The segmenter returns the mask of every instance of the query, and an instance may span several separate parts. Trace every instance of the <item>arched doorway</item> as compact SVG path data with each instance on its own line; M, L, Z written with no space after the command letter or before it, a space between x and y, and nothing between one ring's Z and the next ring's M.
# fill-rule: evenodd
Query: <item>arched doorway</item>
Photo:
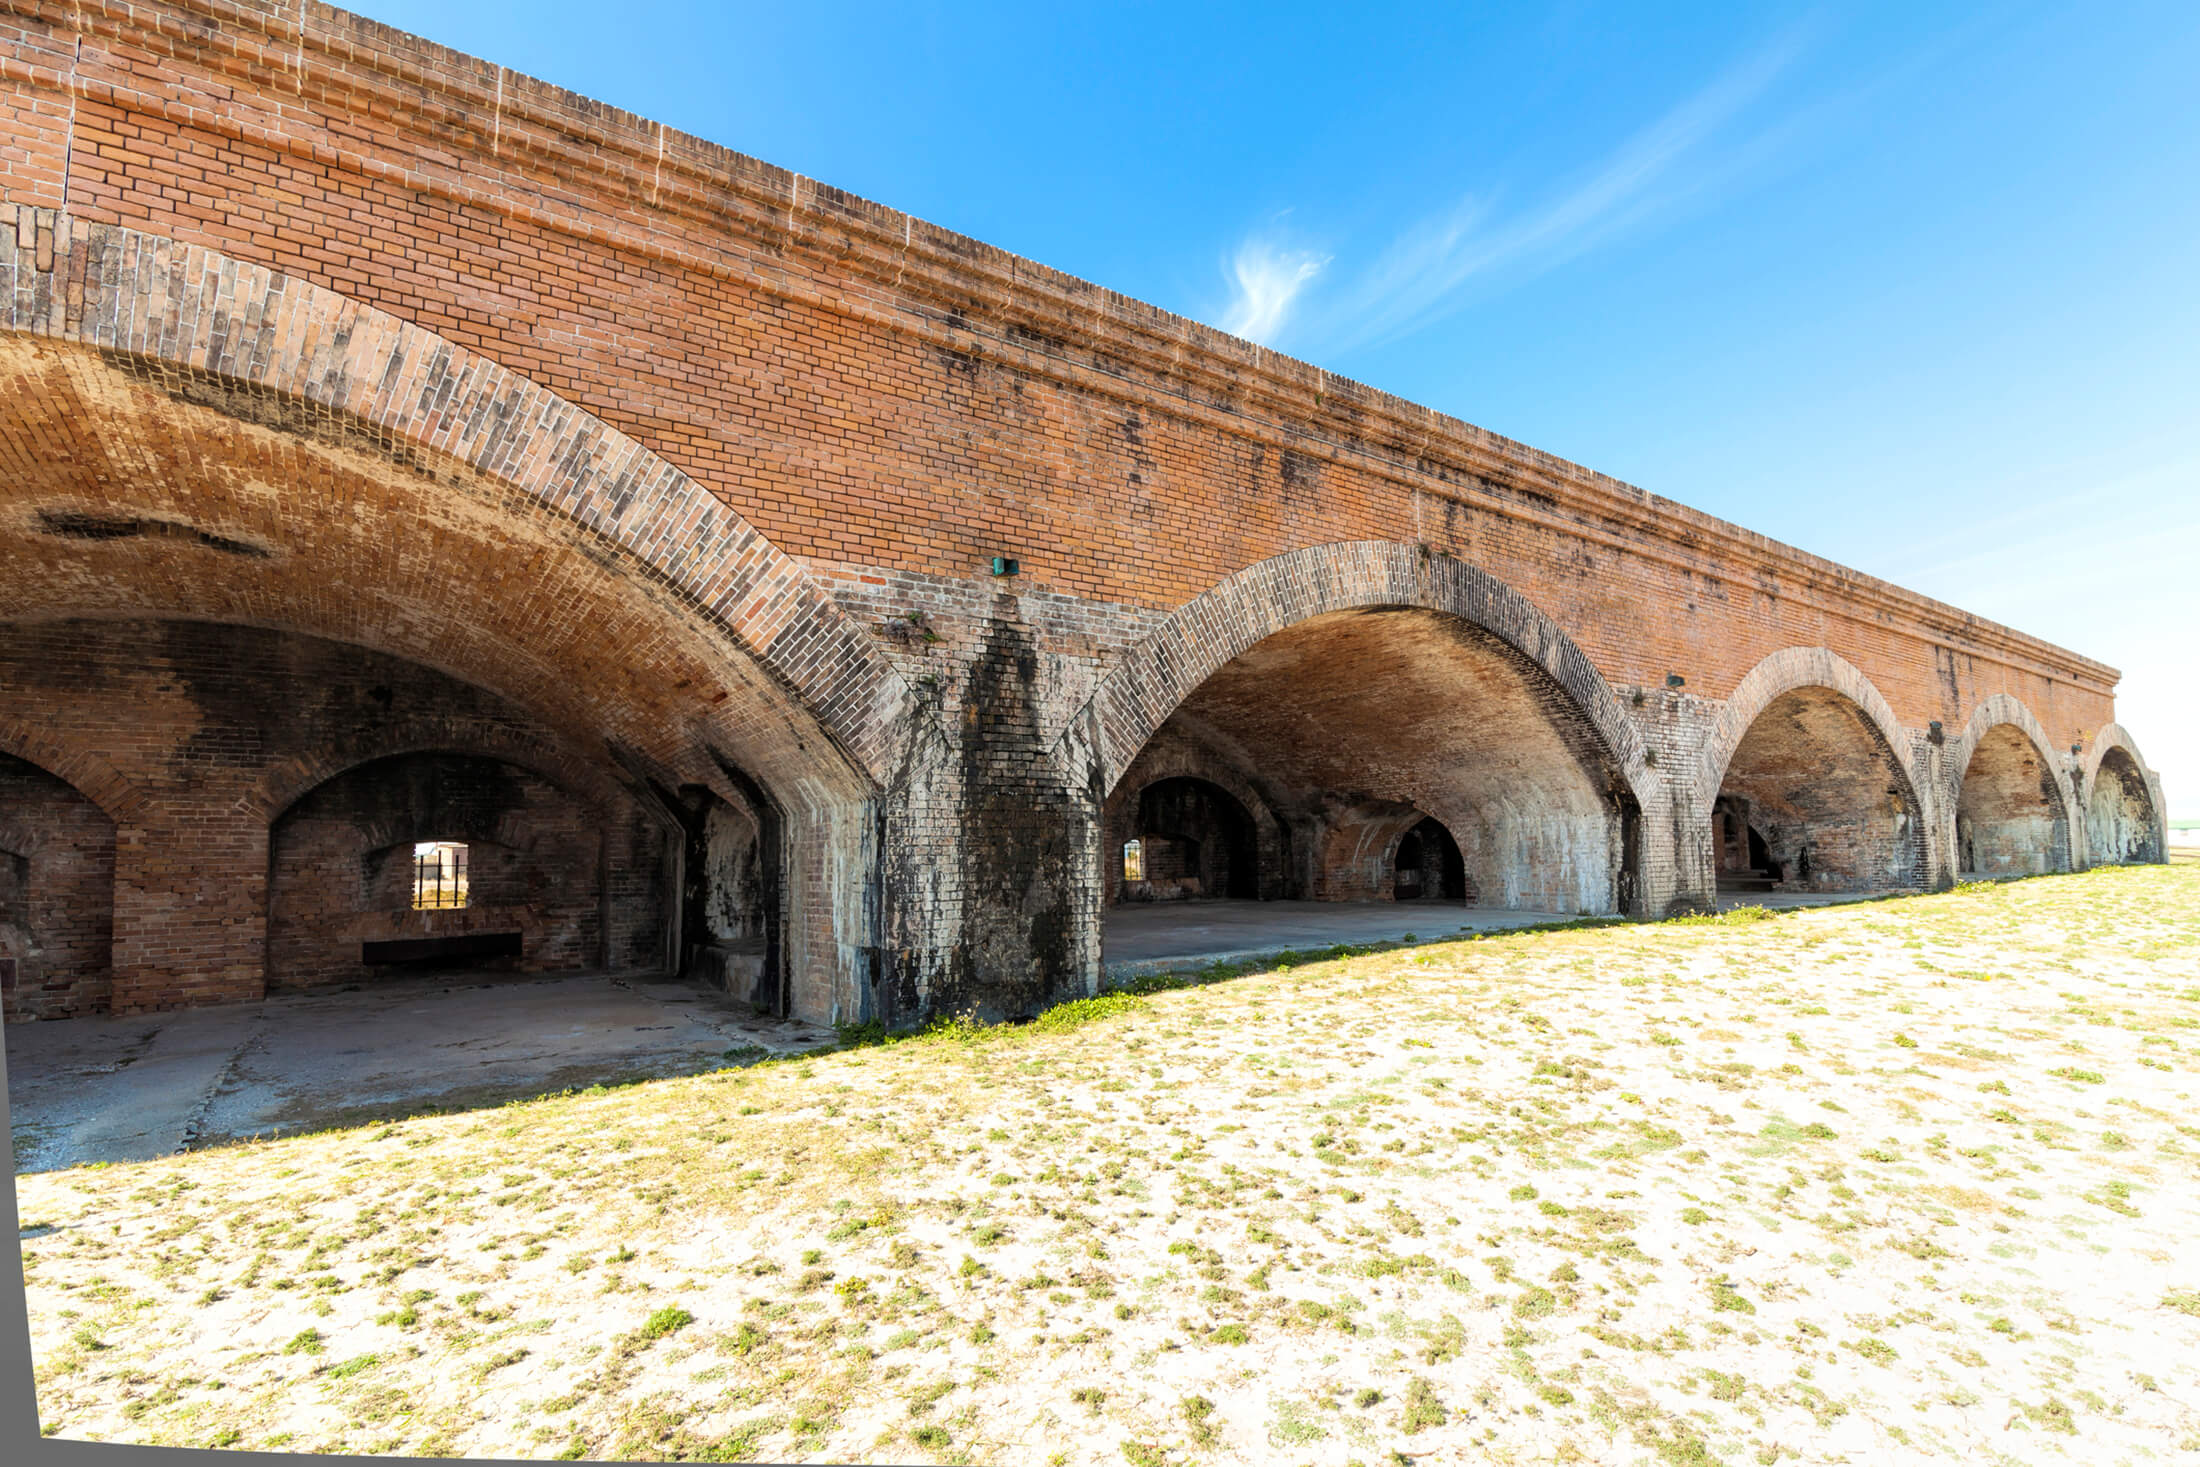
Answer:
M0 753L0 1016L9 1021L71 1017L102 1012L108 1004L112 962L112 925L116 832L112 818L84 794L36 764Z
M1750 805L1746 798L1724 793L1713 803L1714 871L1718 889L1725 891L1770 891L1784 878L1784 869L1773 857L1761 830L1750 822Z
M2144 771L2132 753L2121 745L2109 747L2101 755L2090 782L2086 816L2089 853L2094 864L2158 863L2164 860L2160 822Z
M1956 864L1959 875L1984 877L2037 874L2070 869L2070 827L2064 795L2050 759L2024 730L2014 723L1998 723L1979 736L1962 775L1956 811Z
M1276 823L1275 867L1261 894L1281 903L1391 909L1396 902L1449 901L1536 915L1638 911L1645 900L1640 875L1641 788L1659 789L1638 734L1593 669L1560 630L1515 593L1468 565L1401 545L1357 544L1298 551L1244 571L1181 609L1127 658L1095 700L1101 718L1103 768L1139 771L1163 749L1171 768L1252 792L1256 818ZM1231 937L1252 942L1262 922L1322 928L1318 914L1279 911L1269 917L1246 913ZM1394 913L1398 928L1428 926ZM1134 927L1149 948L1150 920Z
M1770 698L1749 722L1729 756L1712 805L1714 866L1722 890L1834 893L1913 889L1926 885L1926 838L1922 810L1907 770L1880 725L1855 700L1833 687L1812 684L1790 688Z
M1401 837L1393 859L1393 894L1396 901L1471 902L1472 893L1458 845L1444 826L1433 818L1424 818Z
M1189 776L1176 776L1155 781L1139 791L1135 820L1118 848L1120 902L1139 902L1208 899L1258 899L1259 875L1253 819L1241 803L1226 790L1211 781Z

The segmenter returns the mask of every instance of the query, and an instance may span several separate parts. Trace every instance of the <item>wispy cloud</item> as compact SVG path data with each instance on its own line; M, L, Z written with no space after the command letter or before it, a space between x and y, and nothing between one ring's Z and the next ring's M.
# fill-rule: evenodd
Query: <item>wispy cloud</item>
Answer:
M1270 238L1257 237L1244 241L1229 264L1234 293L1218 324L1232 334L1262 343L1269 343L1285 324L1299 295L1328 262L1327 258L1287 248Z
M1464 302L1474 284L1501 274L1512 280L1553 267L1619 235L1686 197L1700 194L1765 155L1781 128L1759 128L1739 138L1733 125L1764 94L1801 48L1801 33L1793 29L1719 75L1711 83L1638 131L1559 193L1508 211L1497 198L1471 193L1401 231L1367 263L1324 290L1292 334L1324 353L1346 351L1401 334L1440 318ZM1218 324L1237 334L1272 343L1283 333L1303 295L1329 261L1276 246L1268 233L1247 239L1230 262L1235 292Z

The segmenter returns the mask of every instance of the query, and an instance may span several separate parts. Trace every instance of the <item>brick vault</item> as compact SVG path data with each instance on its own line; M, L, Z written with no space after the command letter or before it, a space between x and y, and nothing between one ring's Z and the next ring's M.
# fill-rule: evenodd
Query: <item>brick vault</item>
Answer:
M2163 856L2162 790L2114 713L2114 670L1514 443L778 169L325 6L228 0L28 3L0 20L0 988L10 1019L149 1010L378 980L426 961L527 971L687 971L764 1008L820 1020L911 1022L940 1009L1017 1016L1099 984L1107 907L1123 902L1403 901L1655 916L1738 890L1896 890Z

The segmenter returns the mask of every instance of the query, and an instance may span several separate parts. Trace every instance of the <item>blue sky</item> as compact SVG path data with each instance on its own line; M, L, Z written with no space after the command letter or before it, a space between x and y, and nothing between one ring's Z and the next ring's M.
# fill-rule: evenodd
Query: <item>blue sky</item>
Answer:
M1288 352L2122 667L2119 714L2165 779L2173 815L2200 815L2200 5L2174 4L1454 6L1129 5L1083 11L1039 5L741 6L627 0L607 31L604 7L553 0L363 0L372 16L630 109Z

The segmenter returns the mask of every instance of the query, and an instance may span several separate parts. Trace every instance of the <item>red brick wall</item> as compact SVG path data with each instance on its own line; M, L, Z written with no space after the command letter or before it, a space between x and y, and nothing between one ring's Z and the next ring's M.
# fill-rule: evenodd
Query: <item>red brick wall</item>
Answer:
M1484 901L1570 910L1661 910L1707 889L1709 808L1732 752L1799 652L1872 722L1917 813L1920 881L1947 874L1960 774L1942 766L1940 736L2007 702L2063 749L2109 737L2114 671L1514 443L719 148L326 7L268 0L33 0L0 27L0 99L25 125L0 187L17 223L0 241L13 333L0 337L0 550L20 617L139 614L281 627L387 652L501 696L598 783L730 792L752 774L777 811L793 1009L810 1017L912 1017L939 1006L1012 1014L1078 991L1097 974L1109 792L1177 712L1232 724L1241 776L1288 775L1275 799L1308 895L1385 895L1391 847L1418 811L1444 821ZM238 993L259 980L267 815L182 810L161 774L117 830L117 985L136 1004ZM49 742L49 766L144 768L146 735L94 711ZM611 821L610 882L636 897L682 853ZM256 713L219 708L190 735L209 770L253 764ZM1313 617L1408 607L1429 615L1336 635L1351 657L1329 669L1298 629ZM1342 754L1262 734L1288 713L1363 725ZM267 767L293 797L317 746L305 741ZM1265 688L1247 668L1295 648L1297 671ZM1448 634L1491 655L1431 662L1426 643ZM1013 579L984 574L996 553L1022 561ZM1469 761L1451 728L1484 730Z

